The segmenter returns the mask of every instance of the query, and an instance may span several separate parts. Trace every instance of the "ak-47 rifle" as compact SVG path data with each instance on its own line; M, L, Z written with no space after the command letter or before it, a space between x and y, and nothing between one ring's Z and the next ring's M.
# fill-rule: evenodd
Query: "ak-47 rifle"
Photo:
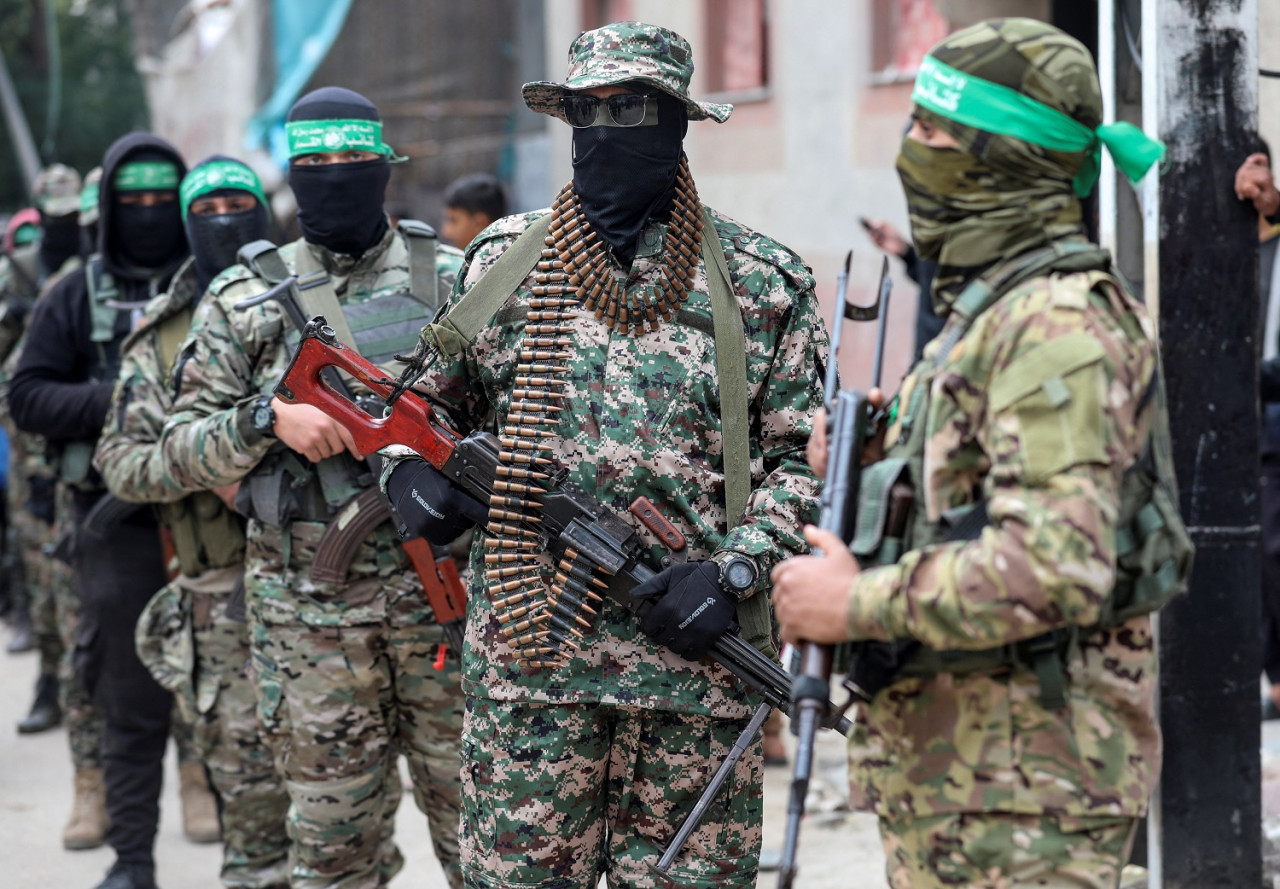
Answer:
M339 584L345 581L348 569L357 547L379 525L393 517L389 507L376 486L364 490L341 509L318 543L317 554L310 573L315 582ZM401 545L419 577L438 624L444 632L447 645L460 655L466 608L465 589L454 561L445 547L438 547L421 538L402 540ZM297 300L298 276L290 276L263 293L236 303L236 310L243 310L271 301L279 302L301 336L305 337L309 325ZM358 398L333 367L324 372L324 384L342 396L368 419L370 410L381 411L383 404L379 398ZM369 461L375 480L381 465L375 456ZM443 668L443 648L437 661L437 668ZM376 448L362 448L362 453L373 454Z
M338 368L384 399L397 387L382 370L340 343L322 316L307 324L299 348L275 392L285 401L311 404L343 424L363 453L371 453L392 444L406 445L447 477L451 484L486 506L495 490L500 443L493 434L481 430L462 437L442 423L428 403L409 390L384 417L374 418L323 380L328 368ZM526 528L538 535L542 547L559 561L570 549L609 579L600 592L641 619L653 605L650 600L632 598L630 591L656 574L643 560L646 547L633 527L589 494L565 482L565 471L546 466L552 477L539 522L524 522ZM734 631L725 632L708 653L772 706L790 712L791 676ZM836 720L831 725L847 733L849 722Z
M837 363L843 321L879 320L872 387L879 387L891 283L886 256L882 268L875 305L860 308L846 302L851 251L838 278L836 312L832 327L832 347L824 386L827 426L828 459L820 500L819 527L850 543L854 535L864 446L868 438L874 409L866 393L838 388ZM791 889L795 878L799 831L812 771L817 728L831 718L829 689L834 647L803 641L799 647L798 667L792 691L793 729L797 736L796 757L788 805L788 815L778 883L779 889ZM854 701L864 699L859 690L846 681L844 687L851 695L836 715L842 715Z

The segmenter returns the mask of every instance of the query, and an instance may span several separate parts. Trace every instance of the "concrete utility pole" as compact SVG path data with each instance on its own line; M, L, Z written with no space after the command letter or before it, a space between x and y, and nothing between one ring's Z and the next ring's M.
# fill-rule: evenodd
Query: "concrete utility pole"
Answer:
M1152 889L1253 889L1262 885L1260 849L1259 578L1257 365L1259 328L1257 221L1252 207L1235 199L1234 172L1251 149L1247 139L1257 124L1257 0L1141 0L1143 115L1170 149L1158 181L1149 176L1142 195L1146 250L1145 287L1149 305L1156 295L1182 510L1197 548L1190 595L1165 610L1159 617L1160 688L1159 706L1166 750L1161 785L1151 807L1149 862Z

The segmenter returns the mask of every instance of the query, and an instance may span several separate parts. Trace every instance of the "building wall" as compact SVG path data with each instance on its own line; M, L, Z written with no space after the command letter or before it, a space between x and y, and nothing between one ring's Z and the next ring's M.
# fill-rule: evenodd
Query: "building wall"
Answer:
M212 10L199 24L189 25L155 54L142 57L137 63L146 85L153 131L172 141L191 165L210 154L219 153L245 159L255 168L269 192L279 187L283 178L264 152L248 153L244 149L245 123L264 96L263 42L269 40L269 10L264 0L235 0L226 7Z
M1259 83L1259 128L1280 164L1280 78L1261 77ZM1258 16L1258 36L1280 34L1280 0L1257 0ZM1259 68L1280 72L1280 41L1273 39L1258 39Z

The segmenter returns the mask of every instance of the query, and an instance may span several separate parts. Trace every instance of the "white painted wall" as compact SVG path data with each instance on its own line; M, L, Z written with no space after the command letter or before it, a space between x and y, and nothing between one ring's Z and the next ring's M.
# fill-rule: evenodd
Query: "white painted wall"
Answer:
M265 11L261 0L235 0L227 7L214 8L205 13L210 22L194 24L163 47L164 57L140 59L137 66L143 75L152 116L152 130L170 140L192 165L211 153L220 153L246 160L255 169L269 193L280 186L283 177L264 151L247 152L244 145L246 110L258 107L259 57ZM209 40L213 23L228 29L215 41Z
M1258 15L1257 48L1260 68L1280 72L1280 40L1275 39L1280 33L1280 0L1257 0ZM1259 129L1272 149L1273 157L1280 157L1280 78L1259 78Z

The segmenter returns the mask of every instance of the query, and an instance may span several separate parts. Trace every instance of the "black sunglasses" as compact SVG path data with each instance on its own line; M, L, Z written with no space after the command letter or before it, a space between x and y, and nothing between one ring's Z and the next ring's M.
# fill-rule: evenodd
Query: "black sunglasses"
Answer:
M589 95L572 95L564 96L559 100L567 121L573 128L587 128L597 125L627 127L637 126L644 122L649 96L639 94L625 93L614 95L604 99ZM608 108L608 117L613 122L603 119L601 104Z

